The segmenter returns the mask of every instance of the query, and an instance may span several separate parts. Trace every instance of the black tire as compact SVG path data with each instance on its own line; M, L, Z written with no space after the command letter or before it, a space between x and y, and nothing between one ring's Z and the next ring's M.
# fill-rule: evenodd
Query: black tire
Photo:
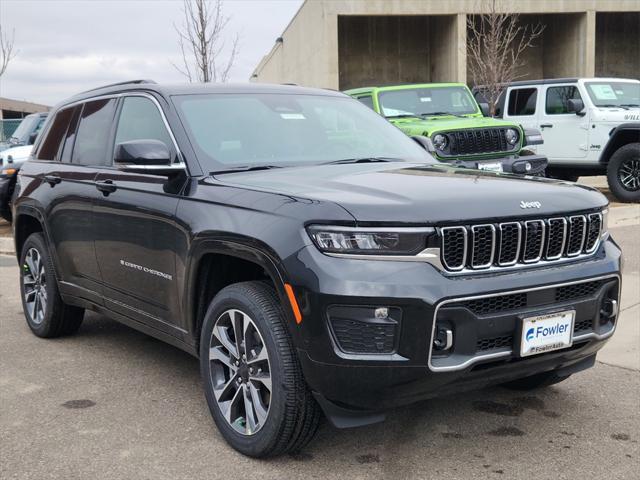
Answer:
M630 143L619 148L612 156L607 167L607 178L609 187L613 195L622 202L640 202L640 143Z
M20 258L20 286L23 309L28 326L36 336L44 338L52 338L75 333L79 328L83 320L84 309L64 304L60 296L54 268L44 237L41 233L33 233L28 237L23 246ZM33 268L35 255L37 254L39 268ZM35 269L40 272L38 275L34 274ZM38 309L38 303L43 307ZM29 301L33 298L33 303Z
M265 282L243 282L226 287L217 294L210 304L204 318L200 343L200 363L206 398L212 416L219 430L227 442L234 448L245 455L261 458L299 451L314 437L320 422L321 411L304 380L291 338L285 324L286 320L279 300L272 286ZM240 390L262 387L261 394L266 394L264 385L248 375L251 358L260 358L264 347L268 355L267 363L262 363L263 368L268 368L271 386L269 394L266 418L254 431L247 433L248 418L246 402L236 408L244 411L244 423L239 412L236 421L226 420L223 409L230 412L235 398L244 395ZM238 316L245 326L248 317L258 334L253 333L252 342L262 342L260 346L250 349L245 332L239 346L236 342L232 330L220 326L224 322L235 327ZM235 372L226 365L233 364L234 354L214 337L213 332L216 322L224 331L230 346L238 352L238 365ZM209 358L212 349L220 349L228 355L229 363ZM216 390L220 399L232 397L220 403L230 402L228 407L219 404L216 398ZM255 420L259 415L251 415ZM247 333L249 328L242 328Z
M558 376L554 371L550 371L519 379L502 384L503 387L513 390L524 391L532 390L547 387L561 382L569 378L572 375Z

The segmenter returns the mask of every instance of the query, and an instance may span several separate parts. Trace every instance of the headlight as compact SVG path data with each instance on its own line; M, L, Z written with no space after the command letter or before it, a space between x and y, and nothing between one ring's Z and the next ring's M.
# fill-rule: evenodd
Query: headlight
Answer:
M607 208L601 212L602 216L602 231L601 229L602 234L601 237L603 238L607 236L608 234L608 227L609 209Z
M446 135L440 134L436 134L433 138L433 143L436 149L443 151L447 146L448 142Z
M424 250L427 245L427 238L435 231L430 228L399 228L395 229L389 228L360 228L317 226L310 226L307 231L315 244L321 251L329 253L382 255L414 255Z
M510 145L514 145L518 142L519 136L518 132L515 129L509 128L505 131L505 137L507 141Z

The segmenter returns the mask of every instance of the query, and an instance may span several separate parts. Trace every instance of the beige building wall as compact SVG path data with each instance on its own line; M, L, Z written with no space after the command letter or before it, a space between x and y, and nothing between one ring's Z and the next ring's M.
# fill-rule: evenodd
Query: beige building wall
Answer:
M351 50L339 44L339 38L345 38L345 33L339 34L339 25L349 24L349 16L381 17L370 21L373 25L389 22L382 17L405 16L422 16L427 27L416 40L409 42L413 51L405 54L412 60L417 58L427 65L419 67L426 77L434 81L467 81L466 32L466 16L482 13L483 2L475 0L306 0L283 33L281 42L277 42L256 68L251 80L264 82L285 83L289 82L318 87L338 89L346 85L351 86L353 75L364 78L375 70ZM623 42L619 32L611 33L612 27L607 28L602 15L617 12L622 15L637 15L640 11L640 0L505 0L498 5L502 11L522 13L524 18L541 18L547 26L538 51L528 52L525 57L528 67L527 77L592 76L597 72L615 71L614 64L620 64L621 56L639 58L638 49L625 46L622 50L623 54L615 55L616 45ZM640 26L633 16L629 18L624 35L630 45L640 37ZM619 69L627 76L640 77L640 72L635 71L637 63L625 60ZM391 37L371 40L389 51L398 41ZM356 65L343 63L341 76L341 52L344 61L346 55L355 61ZM384 64L393 65L397 58L377 58ZM391 81L405 81L400 74ZM356 50L363 50L363 46L352 46ZM381 79L391 78L385 72ZM365 68L365 72L358 71L359 66ZM409 68L410 75L414 75L413 69ZM599 28L596 22L601 17Z

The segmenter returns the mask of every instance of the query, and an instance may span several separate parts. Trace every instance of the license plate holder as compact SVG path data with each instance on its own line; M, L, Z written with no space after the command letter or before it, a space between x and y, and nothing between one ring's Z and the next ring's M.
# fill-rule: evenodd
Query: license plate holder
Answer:
M480 170L498 172L503 172L502 162L478 162L478 169Z
M527 357L571 347L573 343L573 332L575 320L575 310L565 310L525 317L521 317L521 323L520 344L519 353L521 357Z

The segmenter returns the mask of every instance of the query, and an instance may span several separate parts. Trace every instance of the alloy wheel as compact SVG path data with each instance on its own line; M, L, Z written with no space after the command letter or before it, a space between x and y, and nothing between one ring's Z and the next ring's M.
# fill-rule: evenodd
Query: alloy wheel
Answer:
M40 252L34 248L30 248L27 252L24 260L22 276L24 301L26 306L27 312L32 322L37 325L41 324L46 313L47 301L47 297L45 267Z
M640 159L631 159L623 162L620 166L618 172L619 179L625 189L632 191L640 190Z
M210 376L217 405L229 425L237 432L243 435L253 435L263 427L268 417L272 386L269 357L265 343L254 322L249 316L237 309L231 309L222 313L217 319L213 329L209 346Z

